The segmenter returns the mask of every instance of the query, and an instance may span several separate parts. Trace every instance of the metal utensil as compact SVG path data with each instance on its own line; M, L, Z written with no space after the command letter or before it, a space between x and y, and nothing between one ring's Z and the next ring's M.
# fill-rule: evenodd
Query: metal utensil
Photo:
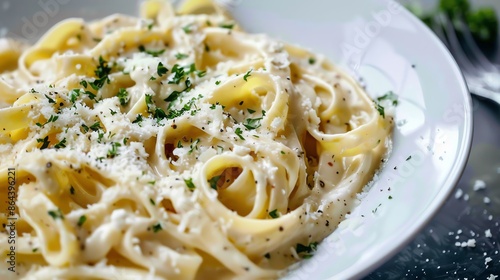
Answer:
M492 63L482 52L474 40L471 32L465 21L461 16L453 20L449 18L446 14L440 14L435 17L434 25L431 28L446 45L454 57L461 69L471 93L493 101L500 104L500 66Z

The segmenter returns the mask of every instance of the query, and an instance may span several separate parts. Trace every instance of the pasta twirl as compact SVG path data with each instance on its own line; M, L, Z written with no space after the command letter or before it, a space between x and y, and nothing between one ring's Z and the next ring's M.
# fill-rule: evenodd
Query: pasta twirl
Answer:
M176 16L171 6L152 0L143 9L143 18L116 15L91 23L78 19L68 19L53 27L34 46L26 47L1 38L0 57L14 57L17 64L10 61L0 64L0 194L7 196L7 170L15 167L17 174L17 198L15 214L17 221L17 276L26 279L203 279L207 274L220 279L267 279L282 276L291 265L313 254L318 243L325 238L357 203L356 194L371 180L390 144L391 117L382 115L376 105L356 82L322 56L262 35L247 34L222 13ZM8 253L8 231L0 231L0 254ZM0 220L5 224L9 215L2 206Z

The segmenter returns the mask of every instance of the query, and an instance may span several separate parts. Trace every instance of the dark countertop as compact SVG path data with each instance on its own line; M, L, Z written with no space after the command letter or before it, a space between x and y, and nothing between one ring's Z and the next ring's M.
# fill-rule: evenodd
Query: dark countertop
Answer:
M474 135L471 153L465 170L458 184L444 205L423 231L400 252L364 279L487 279L492 275L497 275L500 280L500 106L486 100L474 97L473 101L474 123ZM470 239L476 240L475 247L462 247L462 242L466 242ZM488 238L487 229L492 234ZM484 181L485 188L480 187Z

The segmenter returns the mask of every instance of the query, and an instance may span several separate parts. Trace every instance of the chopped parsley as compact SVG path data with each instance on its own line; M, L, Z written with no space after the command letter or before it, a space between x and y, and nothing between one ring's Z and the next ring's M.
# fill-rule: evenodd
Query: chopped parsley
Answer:
M193 191L196 187L193 182L193 179L191 178L187 179L184 179L184 181L189 190Z
M159 62L158 66L157 67L157 72L158 76L162 77L164 75L168 72L168 69L164 66L162 62Z
M262 118L253 118L255 119L248 118L250 119L246 119L244 124L243 125L249 130L253 130L259 128L261 125L260 120L261 122Z
M206 75L206 71L196 70L195 72L198 77L200 78L205 76Z
M48 100L49 103L55 104L56 103L55 100L50 97L46 94L45 95L45 96Z
M198 148L197 146L200 141L200 139L196 139L190 146L190 150L189 150L188 154L191 154L195 149L199 149Z
M97 130L101 129L101 125L99 121L95 122L92 126L91 124L90 128L93 132L94 131L99 131Z
M385 108L378 103L375 103L375 107L376 109L383 118L385 118Z
M151 198L150 197L150 202L154 207L156 205L155 201Z
M38 143L42 143L42 146L40 148L41 150L45 149L49 146L50 142L48 139L50 138L47 135L46 137L42 139L40 138L41 139L36 139Z
M233 29L234 27L234 23L223 23L218 25L220 26L218 27L229 29Z
M312 57L308 59L309 64L313 65L314 63L315 65L316 59Z
M60 142L55 145L54 148L58 149L63 148L67 147L66 146L66 138L63 138Z
M112 68L108 66L108 62L101 57L100 55L99 59L99 63L95 71L94 72L97 77L94 82L90 82L90 86L95 90L98 90L103 87L105 83L109 83L110 82L109 75L111 72Z
M117 112L113 110L110 108L109 107L110 113L112 116L117 114Z
M123 106L127 105L129 103L130 99L129 100L129 95L128 91L124 88L120 88L118 92L117 96L119 99L120 104Z
M97 139L98 143L101 143L104 135L104 133L98 132L98 141Z
M89 127L87 125L83 124L81 126L83 129L84 133L87 133L89 131Z
M95 100L96 96L95 94L89 91L85 91L84 94L88 95L89 99L91 100Z
M177 53L175 56L176 58L180 60L180 59L184 59L190 57L186 54L182 53Z
M182 26L183 31L187 34L190 34L192 32L191 28L191 24L187 25L183 27Z
M61 211L59 210L61 209L56 209L58 210L49 210L48 213L54 220L59 219L64 220L64 217Z
M244 75L243 79L246 81L247 81L247 80L251 75L252 69L250 70Z
M178 84L192 72L195 71L194 64L190 65L190 69L187 73L185 70L185 67L180 66L179 64L175 64L172 69L171 71L174 75L174 77L167 83L172 84Z
M245 140L245 139L242 135L243 132L239 126L235 131L235 133L241 140Z
M194 97L186 103L181 109L177 110L173 109L169 110L167 115L167 119L173 119L182 115L187 112L191 110L192 107L197 99L198 98ZM173 102L169 104L169 109L173 106ZM192 115L194 114L192 113L197 111L191 111ZM167 99L164 101L168 101ZM200 98L200 96L197 97Z
M158 122L168 117L164 110L160 108L156 107L156 106L152 98L152 95L146 94L145 97L145 101L147 106L148 112L152 114L153 116L157 121Z
M70 194L73 195L75 194L75 190L73 186L71 184L70 189Z
M161 230L163 229L160 223L153 225L152 229L154 233L156 233Z
M80 216L78 221L77 224L80 228L85 222L86 222L87 218L85 215L81 215L83 216Z
M43 124L41 124L37 122L36 125L40 127L42 127L49 123L54 122L60 117L56 115L51 115L47 121Z
M398 96L391 91L389 91L389 92L382 96L377 98L377 101L380 102L386 100L392 101L392 105L396 106L397 104L398 106Z
M272 210L274 211L269 212L269 216L274 219L279 218L279 214L277 210L277 209Z
M212 189L217 190L217 183L219 180L221 176L216 176L212 177L209 181L208 179L208 182L210 185Z
M145 102L149 113L154 106L154 103L152 99L152 95L148 94L146 94L145 97Z
M110 150L108 150L107 155L108 158L113 158L117 156L118 154L118 148L121 147L121 144L117 142L114 142L110 144L112 146Z
M311 258L313 254L317 249L318 244L317 242L313 242L308 245L307 246L299 243L297 244L295 249L298 255L305 259L310 258Z
M157 121L158 122L162 120L163 119L167 118L168 116L163 109L159 108L155 108L155 111L153 112L153 116Z
M215 82L215 85L219 85L221 82L222 81L218 80Z
M165 52L165 49L153 51L154 50L147 50L143 45L139 45L141 46L138 46L138 50L141 52L148 54L154 57L157 57L161 55Z
M87 81L83 80L80 82L80 86L81 85L85 88L89 87L88 86L88 85Z
M251 114L255 113L256 111L251 109L247 109L247 111Z
M80 89L73 89L70 93L70 101L73 103L75 103L77 99L80 95Z
M143 116L140 114L138 114L136 118L132 123L135 123L140 124L143 120Z

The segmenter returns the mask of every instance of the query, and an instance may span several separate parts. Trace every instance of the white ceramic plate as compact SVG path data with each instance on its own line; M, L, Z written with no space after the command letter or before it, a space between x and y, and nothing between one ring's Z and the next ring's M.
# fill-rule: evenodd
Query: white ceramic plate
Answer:
M392 1L342 0L305 1L301 0L263 0L241 1L220 0L226 3L236 19L250 32L263 32L325 54L333 61L340 64L363 79L371 96L380 96L391 89L400 96L396 114L397 126L394 131L394 147L391 157L362 202L345 222L329 237L323 242L315 256L285 278L289 279L337 279L360 278L385 261L399 250L426 224L444 202L458 180L465 165L471 144L472 130L471 100L460 72L450 54L435 36L421 23L408 12ZM136 1L98 1L54 0L38 1L28 7L24 1L0 0L0 34L33 40L51 25L66 17L82 16L88 19L98 18L116 12L135 14L137 6ZM53 3L43 8L39 3Z

